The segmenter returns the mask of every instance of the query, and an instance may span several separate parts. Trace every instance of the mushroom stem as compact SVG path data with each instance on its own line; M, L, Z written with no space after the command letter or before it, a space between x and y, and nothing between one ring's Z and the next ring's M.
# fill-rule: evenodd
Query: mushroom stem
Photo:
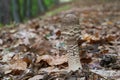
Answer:
M68 61L69 71L75 71L81 69L82 69L82 65L80 61L79 51L78 46L79 45L76 45L72 47L69 45L68 44L68 49L67 53Z

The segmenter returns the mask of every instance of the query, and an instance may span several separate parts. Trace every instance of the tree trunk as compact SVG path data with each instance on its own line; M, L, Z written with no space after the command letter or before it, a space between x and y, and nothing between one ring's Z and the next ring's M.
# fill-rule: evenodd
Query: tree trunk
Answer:
M3 19L2 21L3 17L3 13L2 8L3 4L2 6L3 1L2 3L3 0L1 0L0 3L0 23L2 23Z
M38 0L38 4L40 12L43 13L45 12L45 8L43 2L43 0Z
M8 24L10 21L10 0L1 0L0 3L0 22L4 24ZM4 9L3 10L3 8L4 8Z
M59 0L53 0L55 5L57 5L55 6L59 5Z
M12 0L13 10L12 8L13 12L13 17L14 21L18 23L19 22L21 22L20 13L19 0Z
M27 18L31 18L32 17L32 13L31 15L32 11L31 13L32 5L32 1L30 0L26 0L26 14Z

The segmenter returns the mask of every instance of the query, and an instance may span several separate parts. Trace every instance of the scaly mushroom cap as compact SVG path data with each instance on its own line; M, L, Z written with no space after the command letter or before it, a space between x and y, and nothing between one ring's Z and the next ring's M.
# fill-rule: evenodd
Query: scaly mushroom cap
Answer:
M73 24L79 24L79 19L76 15L72 14L65 14L67 15L63 15L65 16L63 17L61 22L64 24L70 25Z

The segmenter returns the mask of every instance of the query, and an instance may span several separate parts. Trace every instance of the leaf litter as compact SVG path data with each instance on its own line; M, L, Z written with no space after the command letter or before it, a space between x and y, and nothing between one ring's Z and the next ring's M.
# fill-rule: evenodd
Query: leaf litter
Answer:
M120 24L120 18L119 1L117 2L111 3L97 4L99 3L92 3L92 7L86 6L87 7L75 6L79 3L74 3L73 8L69 10L65 11L62 12L52 16L45 19L34 19L27 22L23 24L15 25L15 27L9 28L4 28L0 29L0 79L3 80L9 79L12 80L39 80L37 79L44 80L77 80L75 79L82 80L95 80L99 79L104 80L119 80L120 78ZM85 68L81 71L72 72L68 72L68 68L66 46L64 39L66 37L61 37L61 36L64 31L61 31L61 28L66 26L62 24L70 21L74 22L75 20L72 16L69 20L65 20L64 16L67 14L73 14L79 17L79 22L75 22L75 23L79 23L81 30L80 37L78 41L78 44L80 48L80 55L82 66ZM84 3L89 5L89 2Z

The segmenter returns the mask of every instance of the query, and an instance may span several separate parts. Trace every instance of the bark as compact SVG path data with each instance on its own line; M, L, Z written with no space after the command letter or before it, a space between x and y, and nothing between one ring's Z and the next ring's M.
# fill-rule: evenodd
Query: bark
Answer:
M43 0L38 0L38 6L41 13L44 13L45 12L45 8L43 2Z
M3 24L8 24L10 21L10 0L1 0L0 3L0 22Z
M12 0L13 10L12 9L13 14L13 17L14 21L18 23L19 22L21 22L20 11L19 0Z
M59 0L53 0L55 5L59 5Z
M26 14L27 18L31 18L32 14L31 10L32 8L32 0L26 0Z

